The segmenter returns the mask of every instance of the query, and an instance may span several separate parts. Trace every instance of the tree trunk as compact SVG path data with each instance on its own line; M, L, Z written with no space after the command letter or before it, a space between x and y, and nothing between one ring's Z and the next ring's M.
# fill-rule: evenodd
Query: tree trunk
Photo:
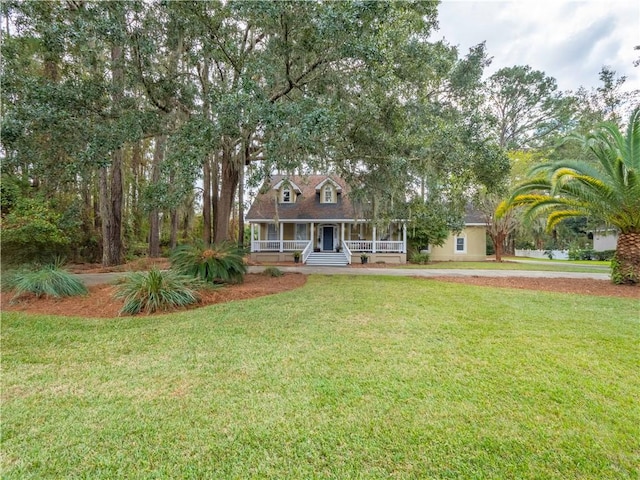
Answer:
M175 249L177 245L178 225L178 208L173 208L170 212L171 221L170 236L170 249Z
M153 201L156 203L150 213L149 250L149 256L155 258L160 256L160 210L157 204L158 200L157 198ZM160 181L160 167L162 163L164 155L164 148L166 137L167 136L161 135L155 138L155 144L151 176L151 184L156 187Z
M101 178L100 180L101 168L98 172L98 181L97 192L95 181L92 187L93 192L92 199L93 203L92 207L93 209L94 231L97 232L101 232L102 228L101 209L102 200L101 196L100 185Z
M220 163L219 154L215 154L213 158L211 173L211 200L212 222L212 229L213 229L211 238L212 243L216 237L216 231L217 229L216 224L218 216L218 208L220 196Z
M132 163L131 167L133 176L131 184L131 213L133 220L133 235L137 242L143 240L142 231L142 225L143 219L140 207L140 180L142 176L142 149L141 142L139 141L133 145L132 159Z
M243 248L244 244L244 174L249 154L248 150L249 146L249 141L243 144L243 151L241 159L242 161L239 167L238 196L238 238L237 243L239 248Z
M102 262L103 266L111 266L123 263L122 240L121 234L122 216L122 152L119 148L112 155L111 176L107 167L102 167L100 170L99 189L100 193L100 212L102 231Z
M634 284L640 282L640 233L620 233L617 243L614 266L617 263L613 268L612 277L613 283L619 283Z
M502 256L503 246L505 238L504 234L497 233L492 239L494 243L495 256L496 262L502 262Z
M239 179L239 171L230 150L226 147L223 151L221 176L220 181L220 193L215 220L216 228L214 239L215 244L229 240L229 223L236 191Z
M189 238L193 220L194 214L194 203L195 199L193 194L188 196L188 200L185 205L184 214L182 224L182 240L186 242Z
M120 265L123 261L122 224L123 180L122 170L123 166L123 150L121 146L111 153L111 165L109 169L103 167L100 171L100 205L102 221L102 235L103 249L102 262L104 266ZM124 70L123 66L124 52L122 45L112 45L111 50L111 66L113 91L111 100L114 111L119 111L124 93ZM117 21L124 25L124 13L118 8Z
M93 236L94 232L93 208L90 183L92 179L82 176L80 182L80 186L82 201L82 211L81 213L82 229L85 239L89 239Z
M111 206L113 222L112 231L112 236L109 240L112 252L110 257L116 266L124 262L124 258L122 235L123 197L123 151L120 147L112 155L111 178Z
M206 155L203 165L203 241L205 245L209 245L211 243L212 223L212 213L211 184L211 158Z
M509 233L503 237L502 243L503 249L503 253L509 255L514 256L515 254L515 236L513 233Z

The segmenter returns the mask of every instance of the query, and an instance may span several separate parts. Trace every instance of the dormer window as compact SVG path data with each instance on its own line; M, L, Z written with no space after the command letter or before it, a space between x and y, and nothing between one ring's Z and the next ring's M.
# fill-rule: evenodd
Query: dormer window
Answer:
M279 203L296 203L297 199L297 195L301 195L301 191L299 187L294 183L288 179L285 178L276 183L272 188L277 192L277 196Z
M288 186L284 186L282 190L282 202L285 203L291 203L291 198L292 198L291 194L291 190Z
M323 204L328 203L338 203L338 197L342 191L342 187L334 180L327 176L323 181L318 184L315 189L317 194L319 198L319 202Z
M333 190L331 186L330 185L326 185L323 190L324 197L323 198L324 203L334 203L333 196Z

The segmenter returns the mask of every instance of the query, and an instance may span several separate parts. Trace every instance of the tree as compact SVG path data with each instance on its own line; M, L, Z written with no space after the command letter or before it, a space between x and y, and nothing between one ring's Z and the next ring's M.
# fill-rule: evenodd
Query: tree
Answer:
M556 80L541 71L533 70L528 66L514 66L500 69L489 78L486 89L486 111L491 124L491 129L496 140L501 147L510 150L540 145L543 139L566 128L573 109L573 99L557 91Z
M503 150L484 134L477 111L480 100L482 71L489 62L483 44L473 47L466 56L459 56L457 50L443 42L431 44L421 42L412 47L416 55L393 61L400 78L388 76L385 80L389 85L376 89L377 78L370 82L371 93L347 99L344 116L351 121L342 131L345 151L339 164L340 174L353 184L352 195L360 195L361 203L371 206L370 216L384 223L385 219L398 218L412 219L408 231L410 240L417 248L441 244L452 231L461 231L466 206L474 189L481 187L492 190L501 183L510 168ZM429 57L429 62L422 62L415 68L416 62Z
M501 206L500 214L515 206L525 206L527 216L547 214L547 230L551 229L563 220L572 217L587 216L620 229L612 271L612 280L617 283L637 283L640 279L640 108L636 108L630 116L625 136L614 122L601 123L592 133L579 138L590 149L597 161L567 160L544 164L533 168L528 179L516 188L508 201Z

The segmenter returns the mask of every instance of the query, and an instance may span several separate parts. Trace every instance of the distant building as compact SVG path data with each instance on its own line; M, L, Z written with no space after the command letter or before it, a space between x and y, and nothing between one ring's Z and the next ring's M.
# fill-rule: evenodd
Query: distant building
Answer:
M618 237L618 230L610 228L611 229L607 229L597 230L593 232L593 250L598 251L615 250L616 248Z

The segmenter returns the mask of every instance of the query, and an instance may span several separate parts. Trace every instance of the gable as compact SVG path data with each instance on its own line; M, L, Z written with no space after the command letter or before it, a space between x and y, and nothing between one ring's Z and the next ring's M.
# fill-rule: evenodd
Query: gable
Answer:
M301 189L292 181L288 178L283 178L275 184L272 188L276 190L280 190L283 186L289 185L295 192L299 194L302 193Z
M336 192L342 192L342 187L334 180L330 177L326 177L325 179L318 184L317 184L315 188L316 192L320 192L325 185L329 185L333 186L334 189L335 187Z
M261 187L246 217L248 221L257 221L261 220L270 221L276 218L283 220L354 220L355 216L353 207L348 195L349 189L345 181L337 177L326 175L292 176L275 175ZM297 193L295 203L283 203L279 201L280 188L288 182ZM334 203L320 203L320 191L316 189L328 184L334 191L335 199Z

